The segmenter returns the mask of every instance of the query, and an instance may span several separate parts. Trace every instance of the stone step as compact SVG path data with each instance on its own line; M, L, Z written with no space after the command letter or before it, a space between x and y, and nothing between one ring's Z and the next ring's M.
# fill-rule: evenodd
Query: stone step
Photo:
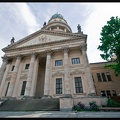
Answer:
M50 98L46 99L29 99L13 100L8 100L1 104L0 109L0 111L40 111L44 110L44 111L46 110L57 111L55 110L59 111L59 99L55 98Z

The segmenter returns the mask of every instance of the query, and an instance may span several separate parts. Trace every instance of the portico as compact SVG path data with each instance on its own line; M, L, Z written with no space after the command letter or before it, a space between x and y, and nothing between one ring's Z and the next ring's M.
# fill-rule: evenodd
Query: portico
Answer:
M47 25L46 25L40 30L22 39L17 42L13 43L2 50L5 52L5 56L3 58L3 63L1 67L0 74L0 79L1 83L0 90L0 97L6 97L4 96L12 97L27 96L31 97L40 98L44 96L50 96L54 98L65 97L65 96L78 97L86 96L95 94L95 91L90 68L89 63L86 52L87 48L86 40L88 35L84 35L79 29L79 33L72 33L71 29L65 20L62 16L56 15L58 16L53 16L50 20Z

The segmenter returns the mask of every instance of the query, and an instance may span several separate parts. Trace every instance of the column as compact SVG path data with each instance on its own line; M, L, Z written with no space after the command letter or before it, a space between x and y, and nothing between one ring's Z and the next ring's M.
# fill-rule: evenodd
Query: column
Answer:
M31 58L30 65L28 73L26 86L25 91L25 96L30 96L32 83L33 75L34 66L36 55L34 52L31 54Z
M8 60L7 56L3 56L3 58L2 56L3 62L0 69L0 84L1 84L3 77L6 66L8 62Z
M95 95L96 94L95 91L94 84L92 79L92 75L89 63L88 58L86 53L87 47L88 46L84 44L82 45L81 46L82 54L85 68L86 76L88 82L89 88L89 95Z
M12 96L15 84L18 72L20 63L21 61L22 56L21 55L17 55L17 60L16 61L14 70L11 77L10 84L8 91L7 96L11 97Z
M52 51L50 50L45 51L47 52L46 65L45 76L44 89L44 96L49 96L50 86L50 78L51 64L51 55Z
M16 80L13 92L12 97L17 97L18 95L18 88L20 88L20 78L23 66L23 64L25 63L21 62L19 67L18 74L16 78Z
M2 97L5 96L3 94L3 90L5 85L5 81L8 73L9 72L10 64L7 64L6 66L6 70L4 74L3 79L0 86L0 97ZM3 96L2 96L2 95L3 95Z
M35 96L36 85L37 81L38 72L39 62L39 58L37 57L35 61L33 73L33 77L32 80L33 78L32 83L30 96Z
M65 91L65 96L68 95L66 96L71 96L71 92L70 87L71 83L70 85L70 80L69 76L70 78L69 72L69 68L68 55L68 51L69 51L68 47L64 47L63 49L64 55L64 77Z

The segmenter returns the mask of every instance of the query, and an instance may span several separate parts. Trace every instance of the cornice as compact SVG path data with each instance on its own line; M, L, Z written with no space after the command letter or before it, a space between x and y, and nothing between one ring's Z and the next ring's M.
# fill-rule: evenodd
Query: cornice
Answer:
M17 50L21 50L22 48L22 50L27 48L31 48L39 46L40 47L46 47L48 45L55 45L59 43L67 43L65 42L69 43L72 42L76 42L80 40L81 39L82 39L80 36L79 38L69 39L61 40L57 41L53 41L44 43L37 44L26 46L15 48L7 48L3 51Z
M38 31L27 36L22 39L20 39L20 40L16 42L11 45L9 45L1 50L5 51L7 49L12 47L20 43L33 37L39 34L45 33L49 33L53 35L61 35L66 36L70 35L68 36L82 37L86 39L87 37L87 35L83 34L69 33L68 33L57 31L43 30L42 29Z

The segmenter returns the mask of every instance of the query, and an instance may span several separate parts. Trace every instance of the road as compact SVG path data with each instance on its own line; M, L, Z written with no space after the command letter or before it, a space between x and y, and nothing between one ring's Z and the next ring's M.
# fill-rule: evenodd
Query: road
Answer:
M9 111L11 112L0 112L0 118L120 118L120 112L78 112L76 113L72 111L67 112L57 111L36 111L20 112L13 112Z

